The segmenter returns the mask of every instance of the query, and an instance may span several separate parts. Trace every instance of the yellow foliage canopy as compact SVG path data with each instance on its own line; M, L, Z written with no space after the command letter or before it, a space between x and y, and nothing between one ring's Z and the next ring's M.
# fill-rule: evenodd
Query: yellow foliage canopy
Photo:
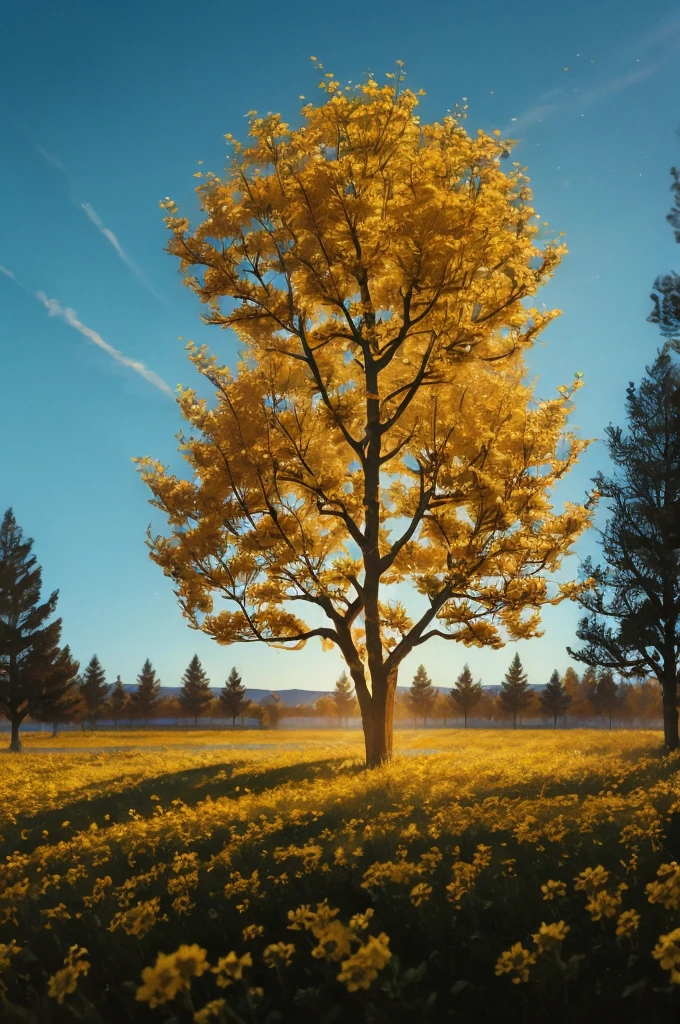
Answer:
M152 557L174 581L185 615L221 643L258 640L295 648L315 636L340 647L352 672L363 711L374 694L412 648L434 634L481 646L539 634L539 607L577 594L577 584L553 585L548 579L590 519L588 508L575 504L554 512L549 497L556 481L571 468L586 443L564 429L578 379L551 401L535 402L522 355L559 311L539 312L529 301L557 265L566 247L557 240L540 241L527 178L518 164L501 170L501 156L511 143L483 133L468 135L461 110L432 125L419 123L416 96L396 82L382 87L372 80L351 92L326 79L323 105L303 107L303 126L293 130L277 115L251 116L249 145L236 144L225 175L208 174L197 189L205 216L194 231L166 199L169 251L180 259L186 282L209 309L205 321L235 331L244 349L234 375L204 348L188 345L191 362L216 388L213 406L183 388L178 401L192 431L180 447L194 474L190 481L179 479L154 460L140 459L142 474L169 523L170 536L150 539ZM426 611L414 622L383 588L408 580L425 599ZM312 625L293 608L316 608ZM315 626L320 608L328 625Z

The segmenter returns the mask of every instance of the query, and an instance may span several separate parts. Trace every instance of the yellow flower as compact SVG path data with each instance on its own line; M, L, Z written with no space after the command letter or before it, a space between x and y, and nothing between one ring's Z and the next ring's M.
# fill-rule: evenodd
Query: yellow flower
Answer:
M291 964L293 955L295 951L295 946L289 943L280 942L268 945L263 952L263 960L270 968L279 965L287 967Z
M65 995L73 993L77 986L79 974L87 974L91 964L82 958L88 953L87 949L72 944L64 961L65 966L49 979L48 986L48 994L51 998L55 998L59 1004L63 1002Z
M539 954L550 952L559 952L562 943L566 937L569 927L563 920L558 922L548 924L542 923L538 932L532 935L532 938Z
M22 947L18 946L15 940L11 940L9 944L0 943L0 972L6 970L11 964L11 958L16 955L21 951Z
M383 932L378 936L371 936L365 944L361 946L347 959L342 962L341 969L336 979L343 982L350 993L361 989L367 989L392 956L391 952L388 947L389 937Z
M150 900L142 902L138 902L136 906L115 914L108 927L108 931L114 931L121 927L127 934L143 937L156 923L160 909L160 900L158 896Z
M138 988L135 1000L149 1003L152 1008L174 999L179 991L189 989L192 976L199 976L209 969L209 964L206 959L206 951L196 944L180 946L177 951L171 954L158 954L155 966L145 968L142 972L143 985Z
M621 902L621 891L628 888L627 884L621 883L615 892L609 892L605 890L600 891L593 894L586 905L586 908L594 921L600 920L604 917L613 917L616 913Z
M433 891L432 886L426 883L417 883L412 889L410 893L410 900L413 905L417 907L426 900L427 900Z
M253 940L264 933L264 927L261 925L249 924L244 927L242 931L243 940L246 941Z
M540 888L543 894L543 899L547 901L551 901L556 898L560 898L566 896L566 885L563 881L549 880Z
M597 890L605 885L609 877L609 873L600 864L594 868L587 868L579 874L575 880L575 889L583 891L589 895L594 894Z
M652 954L655 959L659 960L662 968L670 971L670 981L674 984L680 984L680 949L680 927L667 934L660 936L656 946Z
M637 929L639 925L640 919L639 913L632 909L623 912L618 918L616 930L616 936L621 937L630 937Z
M665 909L680 910L680 866L674 861L668 864L662 864L657 871L657 877L661 880L649 883L646 887L646 891L650 904L661 903Z
M194 1024L209 1024L209 1021L220 1013L226 1003L225 999L218 999L210 1002L201 1009L195 1012L193 1018Z
M527 950L519 942L512 945L510 949L502 953L495 966L495 973L497 977L503 974L511 974L513 985L529 981L529 966L536 962L536 956Z
M225 988L232 984L236 980L240 980L243 975L243 967L252 966L252 958L250 953L246 952L240 959L235 952L232 951L224 957L219 959L216 967L211 969L216 976L217 986Z
M339 921L333 920L321 928L313 928L312 931L319 943L312 951L312 956L332 960L340 960L350 952L350 940L352 936L350 930Z

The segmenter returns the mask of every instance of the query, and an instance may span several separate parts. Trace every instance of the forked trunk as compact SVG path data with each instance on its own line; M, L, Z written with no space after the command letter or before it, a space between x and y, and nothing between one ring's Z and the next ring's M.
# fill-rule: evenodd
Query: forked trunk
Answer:
M22 753L22 745L19 737L20 721L16 720L12 720L11 725L11 738L9 748L8 747L9 752L18 753Z

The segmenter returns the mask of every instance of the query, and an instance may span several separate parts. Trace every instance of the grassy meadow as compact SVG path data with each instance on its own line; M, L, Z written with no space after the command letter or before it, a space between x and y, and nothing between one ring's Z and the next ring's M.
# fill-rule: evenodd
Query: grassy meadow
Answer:
M360 732L168 733L133 732L26 736L24 756L2 758L0 800L0 1020L48 1024L71 1021L248 1024L360 1022L519 1021L672 1021L680 1013L680 754L663 755L660 734L652 732L443 730L397 732L395 761L386 767L365 772Z

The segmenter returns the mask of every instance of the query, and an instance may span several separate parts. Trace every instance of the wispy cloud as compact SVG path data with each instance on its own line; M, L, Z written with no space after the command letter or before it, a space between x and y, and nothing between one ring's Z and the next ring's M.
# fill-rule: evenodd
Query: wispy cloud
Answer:
M1 265L0 266L0 273L11 279L16 281L16 275L12 271Z
M588 88L573 90L563 87L553 88L540 95L538 99L506 126L503 134L516 137L553 114L575 115L610 96L623 92L653 76L662 66L666 59L676 54L680 43L680 18L670 22L663 22L651 28L647 33L616 53L617 68L612 67L612 62L601 80ZM642 62L645 57L650 61L625 73L621 72L621 65L633 60Z
M104 351L119 364L133 370L150 383L169 396L174 397L172 390L164 380L153 371L149 369L141 362L128 357L105 341L98 333L81 322L72 308L64 307L55 299L51 299L43 291L36 292L36 297L46 309L50 317L59 317L76 330ZM14 276L9 272L9 276Z
M90 220L113 247L122 261L134 275L143 286L159 301L165 304L165 300L157 294L147 279L142 270L126 253L114 232L107 228L92 206L88 202L79 204Z
M73 179L64 165L55 155L49 152L36 141L26 127L15 119L18 129L32 148L46 164L60 172L65 178L68 184L68 196L71 203L85 213L88 218L112 246L121 260L142 286L159 302L167 307L168 303L153 287L142 270L126 252L116 235L105 225L91 204L82 202L77 198Z

